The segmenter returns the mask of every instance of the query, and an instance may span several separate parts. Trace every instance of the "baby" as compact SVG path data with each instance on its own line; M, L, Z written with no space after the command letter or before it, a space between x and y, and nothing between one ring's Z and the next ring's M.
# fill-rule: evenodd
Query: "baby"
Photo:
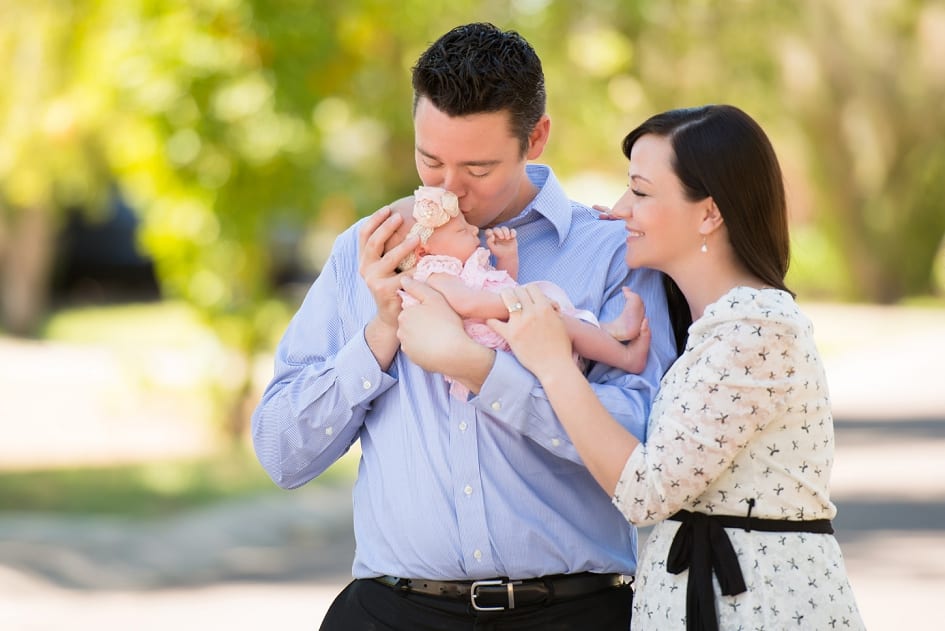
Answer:
M507 319L510 314L499 293L502 289L517 285L518 255L515 229L503 227L485 229L487 249L481 247L478 227L469 224L460 211L456 196L443 188L420 186L412 197L405 197L391 204L392 211L401 215L405 221L387 243L388 250L415 233L421 238L418 246L398 266L399 271L411 271L414 279L426 282L443 295L450 305L463 318L465 331L475 340L493 349L509 350L508 343L485 323L488 318ZM649 330L646 324L644 305L639 296L625 287L623 291L627 302L621 315L614 321L602 323L589 311L576 309L562 289L549 281L536 281L535 285L558 305L577 356L620 368L627 372L638 373L645 368L649 347ZM450 393L463 401L469 393L462 385L451 381ZM401 293L405 306L416 302L410 295ZM489 263L490 252L495 258L495 267Z

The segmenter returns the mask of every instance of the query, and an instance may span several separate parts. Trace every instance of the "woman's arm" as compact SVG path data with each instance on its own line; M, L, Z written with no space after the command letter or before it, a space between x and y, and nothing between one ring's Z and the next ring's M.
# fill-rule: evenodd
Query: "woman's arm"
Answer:
M525 286L504 291L501 296L506 304L521 303L523 309L514 311L505 323L495 319L489 321L490 326L507 340L519 361L540 380L551 405L568 434L585 465L603 489L612 495L626 463L639 441L610 415L572 359L571 343L563 322L553 304L537 287Z

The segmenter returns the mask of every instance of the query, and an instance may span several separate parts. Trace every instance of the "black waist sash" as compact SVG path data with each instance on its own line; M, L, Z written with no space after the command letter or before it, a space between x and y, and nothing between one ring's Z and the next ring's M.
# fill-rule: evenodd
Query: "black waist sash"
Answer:
M747 516L710 515L682 510L668 518L681 522L670 548L667 560L667 570L676 575L689 568L687 587L686 616L686 631L718 631L718 625L712 583L713 571L719 582L722 594L731 596L743 593L747 590L735 551L724 528L736 528L769 532L806 532L832 535L834 531L830 519L796 521L750 518L750 508ZM750 507L755 503L750 500Z

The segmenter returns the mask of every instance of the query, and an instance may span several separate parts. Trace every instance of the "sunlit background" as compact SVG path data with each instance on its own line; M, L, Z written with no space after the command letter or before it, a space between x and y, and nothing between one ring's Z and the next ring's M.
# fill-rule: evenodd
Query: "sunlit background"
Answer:
M272 349L342 229L419 184L413 165L410 68L427 44L458 23L486 20L524 34L544 61L553 134L541 161L552 165L573 198L610 205L625 187L624 134L650 114L675 107L721 102L736 104L760 121L775 143L788 183L793 249L789 283L814 319L834 391L838 424L837 501L861 528L843 542L870 629L900 620L896 607L920 611L945 584L945 548L939 542L945 522L945 473L938 455L945 446L945 398L938 378L945 337L945 2L912 0L595 0L442 1L158 0L0 0L0 554L0 629L60 628L53 602L73 628L202 628L237 610L228 628L257 628L254 612L287 628L313 628L351 568L350 487L358 456L355 452L304 491L276 491L254 460L247 437L249 416L270 375ZM889 607L874 601L905 584ZM135 619L149 605L165 613ZM907 522L890 521L889 512L909 515Z

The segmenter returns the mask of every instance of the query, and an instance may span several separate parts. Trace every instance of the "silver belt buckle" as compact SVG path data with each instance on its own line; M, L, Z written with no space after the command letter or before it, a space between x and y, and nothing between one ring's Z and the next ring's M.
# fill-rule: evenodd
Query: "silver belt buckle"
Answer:
M501 611L515 608L514 597L514 585L518 582L505 582L499 579L493 579L489 580L479 580L472 583L470 590L470 599L473 609L477 611ZM508 593L508 607L499 606L497 607L482 607L477 604L478 592L478 588L482 586L503 585L504 583L507 587Z

